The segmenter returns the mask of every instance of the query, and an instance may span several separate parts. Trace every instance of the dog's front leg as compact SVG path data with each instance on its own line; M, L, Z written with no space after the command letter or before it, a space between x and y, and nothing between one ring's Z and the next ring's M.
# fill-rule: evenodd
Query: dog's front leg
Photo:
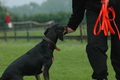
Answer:
M40 75L35 75L36 79L37 80L41 80L40 77Z
M44 70L43 74L44 78L44 80L49 80L49 74L48 70Z
M42 72L44 77L44 80L50 80L49 75L49 68L51 67L52 63L52 59L48 60L45 60L47 61L43 63L45 63L42 68Z

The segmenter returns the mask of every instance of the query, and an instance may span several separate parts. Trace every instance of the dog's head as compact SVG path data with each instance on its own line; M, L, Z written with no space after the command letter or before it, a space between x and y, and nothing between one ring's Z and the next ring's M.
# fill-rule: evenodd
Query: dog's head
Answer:
M46 32L45 30L44 35L46 35L46 37L52 38L56 38L56 37L60 39L62 41L63 41L64 29L64 27L62 25L56 24L51 27L46 29Z

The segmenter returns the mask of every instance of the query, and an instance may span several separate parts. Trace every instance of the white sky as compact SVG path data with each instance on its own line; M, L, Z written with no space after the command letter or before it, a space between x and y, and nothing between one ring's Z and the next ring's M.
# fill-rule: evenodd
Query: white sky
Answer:
M1 2L5 4L5 6L13 7L14 6L18 6L26 4L29 4L31 2L35 2L39 4L40 4L45 1L47 0L0 0Z

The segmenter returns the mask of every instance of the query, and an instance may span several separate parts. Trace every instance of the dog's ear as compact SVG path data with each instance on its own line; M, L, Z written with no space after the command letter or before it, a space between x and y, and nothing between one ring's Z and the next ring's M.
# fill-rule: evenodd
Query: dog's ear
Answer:
M49 29L48 27L44 33L45 36L50 30L50 27Z
M63 32L60 30L57 31L58 37L61 41L65 40L63 38Z
M56 26L58 27L57 34L58 34L58 38L62 41L65 39L63 39L64 33L64 27L61 25Z

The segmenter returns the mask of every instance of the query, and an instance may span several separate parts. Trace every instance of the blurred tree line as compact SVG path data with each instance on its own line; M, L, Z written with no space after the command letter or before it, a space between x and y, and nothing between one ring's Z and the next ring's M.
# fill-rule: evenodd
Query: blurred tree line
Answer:
M71 12L72 10L72 0L47 0L41 4L35 3L36 2L31 2L31 3L20 6L8 7L6 7L8 11L10 11L12 13L18 14L22 16L23 15L25 14L30 15L38 14L45 13L55 13L60 11L67 12Z
M53 20L57 23L65 23L70 19L68 18L72 15L71 14L70 12L65 12L59 11L61 12L51 13L46 13L42 14L41 12L41 14L29 15L31 16L27 15L24 14L22 17L18 15L13 15L12 13L12 21L16 22L19 21L35 21L41 23L47 22L51 20Z
M0 27L3 26L5 26L4 16L6 15L7 10L3 7L2 6L0 1Z
M55 21L55 23L63 24L67 24L67 22L68 22L70 17L72 13L71 12L67 12L59 11L60 12L50 13L43 13L45 14L41 13L42 14L28 15L24 14L23 16L15 15L17 14L12 14L11 17L13 22L27 21L35 21L41 23L43 23L53 20ZM86 18L85 17L87 16L84 16L83 23L87 22L86 21Z

